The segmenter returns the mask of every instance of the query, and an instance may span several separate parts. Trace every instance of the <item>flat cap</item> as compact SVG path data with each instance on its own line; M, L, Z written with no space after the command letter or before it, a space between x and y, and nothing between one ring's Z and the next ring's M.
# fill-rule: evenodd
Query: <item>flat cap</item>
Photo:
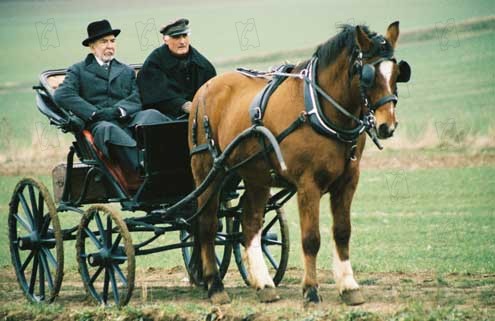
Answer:
M190 33L190 30L188 26L189 22L189 20L184 18L181 18L166 25L161 28L160 31L163 35L174 36Z

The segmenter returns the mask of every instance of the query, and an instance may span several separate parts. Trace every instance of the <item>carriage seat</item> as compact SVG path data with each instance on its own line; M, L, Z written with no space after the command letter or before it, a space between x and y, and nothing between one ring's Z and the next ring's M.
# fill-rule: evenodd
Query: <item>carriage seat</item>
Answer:
M92 148L96 153L97 157L102 161L106 168L118 182L125 190L127 192L131 194L139 188L142 184L142 180L137 173L128 173L115 161L106 157L95 145L93 136L90 131L85 129L81 132L83 136Z

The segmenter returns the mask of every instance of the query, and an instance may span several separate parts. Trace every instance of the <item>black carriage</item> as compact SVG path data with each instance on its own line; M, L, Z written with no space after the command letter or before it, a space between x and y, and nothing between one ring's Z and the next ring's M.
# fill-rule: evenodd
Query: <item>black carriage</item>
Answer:
M57 107L52 98L53 92L65 77L65 70L51 70L41 73L39 86L35 86L37 107L41 113L48 117L50 123L64 132L72 134L75 139L68 153L66 163L58 166L53 170L54 200L45 185L35 178L23 178L16 186L10 202L8 223L11 258L17 277L23 292L29 300L37 302L52 302L58 295L62 284L64 260L63 240L75 240L78 264L83 283L89 295L100 304L126 305L131 297L135 278L135 256L149 254L174 249L180 249L191 281L196 284L200 283L193 244L192 223L199 213L195 199L209 182L204 182L196 190L192 179L187 141L187 120L180 120L164 124L137 126L134 134L139 146L137 150L142 166L139 180L131 180L117 163L105 157L95 146L90 132L81 126L82 122L72 114ZM239 182L236 189L222 187L218 229L216 239L217 262L222 278L226 274L233 253L239 271L248 285L248 276L242 260L242 237L240 220L243 185ZM295 193L292 189L281 189L271 198L266 208L262 240L262 249L276 285L281 281L287 265L289 250L288 226L281 205ZM62 213L77 214L79 223L67 228L61 228L60 217ZM178 230L179 234L175 243L154 245L164 235ZM112 202L118 204L122 210L141 214L122 216ZM134 241L131 232L139 232L139 241ZM225 181L235 179L233 171ZM137 73L140 65L133 65Z

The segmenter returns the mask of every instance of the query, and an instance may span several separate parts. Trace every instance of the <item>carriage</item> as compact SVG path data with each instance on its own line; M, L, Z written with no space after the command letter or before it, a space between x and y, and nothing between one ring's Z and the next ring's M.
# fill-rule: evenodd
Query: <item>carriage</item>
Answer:
M31 302L52 302L59 294L64 273L64 241L75 241L78 269L87 292L98 304L122 306L129 302L134 288L136 268L135 257L180 248L190 281L198 286L201 282L201 272L196 263L199 253L194 248L193 224L200 212L196 199L209 185L208 179L196 189L192 178L187 140L188 120L184 119L162 124L136 126L134 134L141 166L139 180L133 179L114 161L107 158L95 147L91 133L83 127L82 121L72 114L58 107L53 100L53 92L63 80L66 70L48 70L41 74L39 85L35 86L37 109L49 119L50 123L66 133L72 134L75 139L68 152L66 162L55 167L52 174L54 197L50 195L47 187L36 178L28 177L21 179L15 187L9 206L8 225L11 259L22 291ZM242 259L243 239L241 226L243 183L233 170L221 184L220 207L217 214L219 222L215 238L216 262L222 278L227 272L232 256L244 281L249 285L249 276ZM289 232L282 206L296 192L290 188L281 188L270 198L265 209L261 246L275 285L280 282L285 272L289 253ZM71 217L67 221L76 224L63 224L65 215ZM165 237L173 232L178 232L176 237ZM138 72L141 65L131 65ZM120 214L118 204L125 215Z

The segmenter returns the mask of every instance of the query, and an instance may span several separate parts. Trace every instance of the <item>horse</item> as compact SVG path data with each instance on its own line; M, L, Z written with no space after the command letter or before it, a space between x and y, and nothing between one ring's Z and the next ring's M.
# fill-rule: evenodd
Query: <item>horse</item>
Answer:
M364 25L343 25L339 33L317 47L311 59L301 63L286 72L272 73L284 78L268 100L261 119L258 108L258 125L262 125L279 139L279 147L285 163L279 163L273 149L266 148L266 140L255 135L242 142L226 158L226 168L245 161L236 171L245 184L245 192L241 200L243 205L242 228L246 249L245 254L251 286L257 290L260 301L268 302L280 299L263 258L260 241L264 210L272 188L279 178L297 189L297 194L304 267L302 283L303 301L315 303L322 301L318 291L317 268L317 256L320 246L319 212L321 196L329 194L333 223L333 272L338 292L345 303L355 305L364 303L364 297L354 276L350 260L349 242L351 234L350 208L360 175L360 162L366 139L365 131L369 133L377 145L381 148L379 139L391 138L398 125L396 116L397 82L408 82L412 70L405 61L397 62L393 54L399 37L399 21L388 25L385 36L371 31ZM253 98L268 84L264 77L249 77L242 73L233 71L212 78L199 89L193 100L189 118L189 146L191 150L191 167L196 185L200 185L214 166L218 166L215 159L238 135L253 124L253 118L248 111ZM222 175L218 175L198 199L198 206L203 209L198 219L195 239L199 247L203 281L213 303L226 303L231 300L225 290L216 265L214 247L219 201L219 187L222 183ZM266 157L251 157L264 148Z

